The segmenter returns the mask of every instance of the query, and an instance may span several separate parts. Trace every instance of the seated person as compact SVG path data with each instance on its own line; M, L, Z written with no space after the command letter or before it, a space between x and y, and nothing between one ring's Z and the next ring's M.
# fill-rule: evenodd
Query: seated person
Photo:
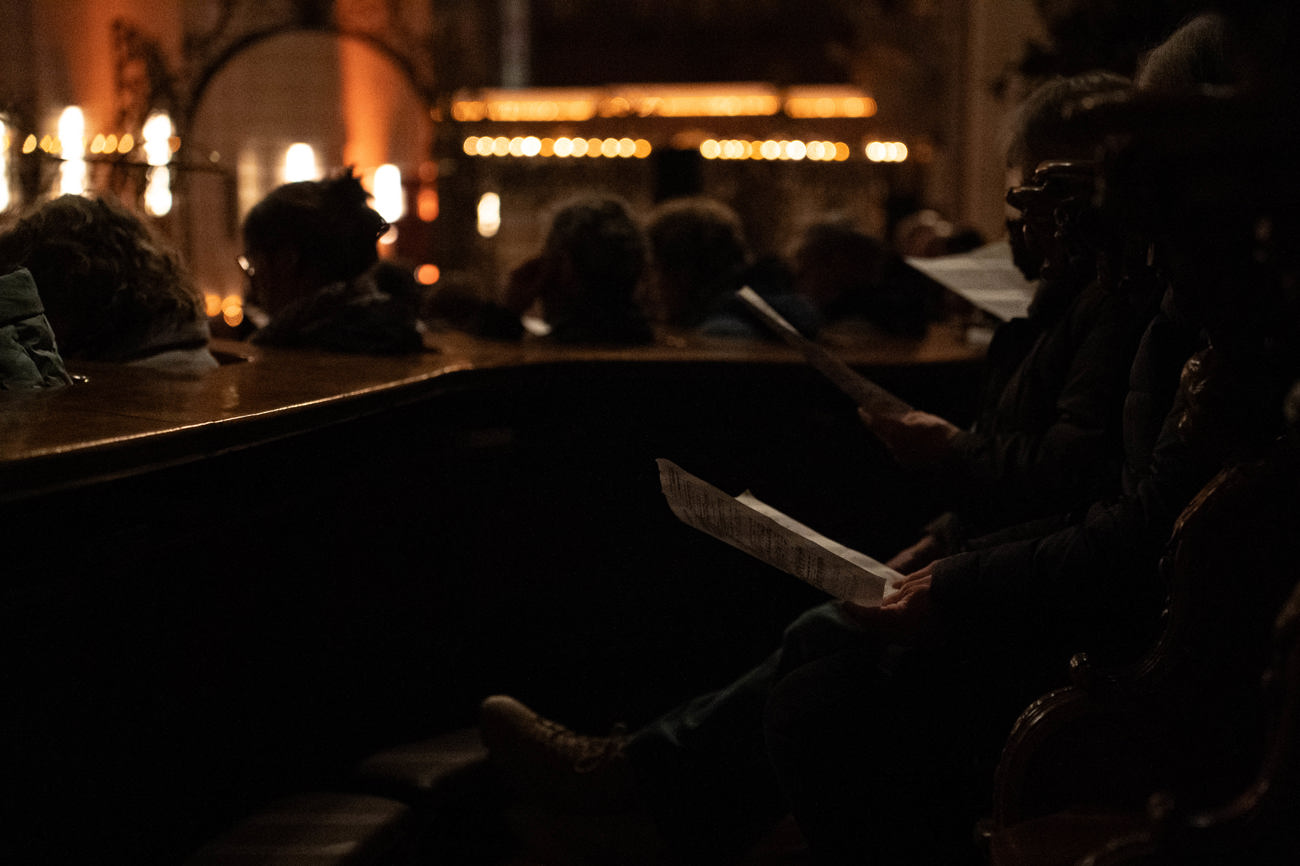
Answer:
M608 195L585 195L564 202L553 212L541 251L510 272L504 304L511 312L521 314L537 305L549 339L562 343L643 344L653 341L653 332L635 297L645 267L645 238L624 201Z
M986 787L989 762L1016 713L1064 671L1061 645L1076 646L1084 614L1035 608L1032 590L1001 611L985 597L1006 598L1003 583L1021 590L1026 576L1056 565L1074 577L1099 561L1140 583L1152 561L1149 539L1166 537L1173 515L1222 452L1212 446L1206 459L1179 466L1176 441L1157 452L1170 465L1147 473L1114 510L1103 507L1119 489L1124 444L1133 446L1132 465L1155 465L1154 445L1131 431L1121 408L1143 314L1118 293L1107 293L1085 269L1056 276L1038 299L1037 313L1007 331L1004 360L1018 359L992 377L987 404L997 429L952 449L955 434L942 433L943 453L976 469L962 475L972 513L1005 521L1031 516L1014 513L1030 505L1042 515L1095 501L1103 504L1091 523L1075 522L1034 550L996 548L1005 555L1031 557L1000 568L996 556L944 561L914 574L894 605L861 612L834 604L819 606L793 623L779 651L727 686L681 705L627 737L587 738L567 731L507 697L490 698L483 706L482 731L494 757L520 791L547 790L554 808L578 815L600 808L633 813L639 805L671 846L693 862L738 852L793 803L804 832L829 862L872 862L866 851L889 852L901 858L882 862L951 862L969 841L970 826ZM1131 624L1150 611L1135 589ZM1043 108L1051 118L1070 100L1067 95ZM1072 93L1079 97L1107 83L1091 81ZM1035 165L1044 157L1077 153L1033 151ZM942 820L924 804L943 800ZM893 844L917 846L910 861ZM1148 411L1164 419L1168 405L1151 405ZM933 612L925 605L933 572ZM1133 552L1122 570L1112 559Z
M904 264L899 256L883 243L842 220L826 219L814 223L805 230L793 255L796 291L814 303L827 325L850 322L863 322L883 333L914 337L924 336L933 309L938 307L938 295L935 284Z
M268 319L249 339L256 344L369 354L393 354L421 351L424 341L417 315L419 305L404 281L395 293L391 281L399 276L393 266L379 260L377 242L389 226L368 203L369 195L350 170L329 179L289 183L276 188L251 209L243 223L245 251L240 261L249 280L250 300Z
M704 196L666 200L651 213L647 227L651 250L651 263L646 302L657 322L666 328L712 336L776 339L733 294L747 284L805 336L815 336L821 321L811 301L794 293L788 272L772 267L770 259L754 261L738 215L724 203Z
M448 283L429 300L429 315L448 326L493 339L517 340L529 333L555 342L575 344L637 345L652 342L655 336L635 296L645 268L646 239L622 198L595 193L580 195L560 202L549 216L547 232L541 250L510 271L502 301L483 301L481 289L466 275L449 275Z
M210 334L202 298L176 252L137 217L112 199L65 195L35 207L0 234L0 273L26 267L34 280L61 354L68 361L109 361L183 374L198 374L218 366L208 347Z

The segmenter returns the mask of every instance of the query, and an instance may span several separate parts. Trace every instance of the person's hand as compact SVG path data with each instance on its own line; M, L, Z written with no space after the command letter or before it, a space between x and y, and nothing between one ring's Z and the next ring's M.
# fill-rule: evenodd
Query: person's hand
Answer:
M930 564L937 556L940 546L938 540L932 535L927 533L912 545L900 551L884 564L902 574L908 574Z
M540 255L527 260L512 270L508 276L503 306L513 312L521 315L529 309L542 293L549 269L547 260Z
M928 635L934 630L934 620L931 607L930 592L932 577L932 564L927 566L905 577L878 607L869 607L850 602L842 602L842 609L847 616L861 625L892 640L904 643L916 643Z
M881 414L873 415L859 407L858 414L864 425L880 438L892 455L904 466L917 466L936 462L947 456L951 449L952 442L960 432L959 428L939 416L918 410L910 410L898 415Z

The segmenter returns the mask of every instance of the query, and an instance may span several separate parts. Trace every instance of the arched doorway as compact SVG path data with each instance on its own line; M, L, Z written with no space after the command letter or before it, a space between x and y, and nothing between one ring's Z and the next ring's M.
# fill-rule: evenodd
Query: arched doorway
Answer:
M419 263L428 240L426 223L431 214L420 209L421 187L430 190L434 177L429 162L434 127L427 100L402 64L371 39L331 31L291 29L245 40L203 78L188 117L183 139L187 169L180 183L182 239L197 280L214 312L220 298L234 311L243 292L243 276L235 261L243 249L238 228L246 211L274 187L288 180L325 176L352 166L372 192L376 168L394 165L400 174L405 214L385 254ZM291 147L298 156L289 164Z

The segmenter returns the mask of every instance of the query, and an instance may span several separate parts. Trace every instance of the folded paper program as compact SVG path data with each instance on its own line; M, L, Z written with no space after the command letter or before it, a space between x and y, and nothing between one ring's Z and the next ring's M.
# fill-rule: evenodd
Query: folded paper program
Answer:
M894 584L903 578L900 573L867 556L824 537L747 493L733 497L682 469L670 461L660 457L658 464L662 490L672 511L681 521L802 580L837 598L868 606L876 606L894 591Z

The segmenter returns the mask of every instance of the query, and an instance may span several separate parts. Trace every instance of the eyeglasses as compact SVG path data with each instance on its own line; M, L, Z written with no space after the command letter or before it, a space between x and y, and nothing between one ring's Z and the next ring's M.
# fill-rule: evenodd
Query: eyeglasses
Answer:
M236 257L236 262L247 277L252 278L255 274L255 267L245 254L241 254Z

